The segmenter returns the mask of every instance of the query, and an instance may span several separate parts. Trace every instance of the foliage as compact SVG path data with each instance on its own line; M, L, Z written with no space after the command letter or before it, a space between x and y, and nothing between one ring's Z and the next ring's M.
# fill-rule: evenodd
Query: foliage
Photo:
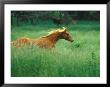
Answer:
M63 22L60 23L65 24L69 24L75 21L80 20L99 20L100 18L100 12L98 11L12 11L11 14L11 19L12 25L17 26L19 26L23 24L23 23L28 24L36 25L39 24L40 21L47 21L51 20L49 21L56 23L60 21L62 20ZM55 18L57 21L57 22L54 22Z

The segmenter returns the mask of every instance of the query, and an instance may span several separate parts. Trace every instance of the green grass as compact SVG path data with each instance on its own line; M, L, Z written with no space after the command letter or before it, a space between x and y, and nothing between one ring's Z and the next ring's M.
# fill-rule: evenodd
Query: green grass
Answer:
M36 47L32 48L28 47L25 47L17 49L12 47L11 50L11 76L16 77L99 77L100 75L100 32L100 26L99 22L93 21L79 21L78 23L74 25L70 24L66 27L68 27L68 30L74 39L75 40L73 43L63 40L59 40L56 45L56 48L52 50L45 49L41 49ZM42 23L37 25L31 26L33 25L27 25L16 27L12 27L12 32L11 34L12 40L15 40L16 38L25 36L31 38L35 38L46 35L48 34L46 33L56 27L54 24L50 23L42 24Z

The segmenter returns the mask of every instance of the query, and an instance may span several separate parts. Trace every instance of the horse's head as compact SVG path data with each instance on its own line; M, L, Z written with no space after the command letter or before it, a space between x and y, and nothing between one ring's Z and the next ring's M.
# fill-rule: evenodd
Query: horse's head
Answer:
M68 33L67 30L64 26L63 29L62 28L59 32L61 33L60 38L63 39L67 40L71 42L73 42L74 41L70 34L69 35L69 31Z
M59 29L48 32L49 34L46 36L43 37L51 37L51 38L56 40L60 39L64 39L69 41L72 42L74 41L72 37L70 35L68 31L67 33L67 30L64 26L63 29Z

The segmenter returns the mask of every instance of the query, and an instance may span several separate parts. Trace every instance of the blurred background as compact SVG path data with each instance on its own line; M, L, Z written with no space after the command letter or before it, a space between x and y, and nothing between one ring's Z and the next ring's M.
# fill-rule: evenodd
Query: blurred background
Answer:
M74 24L75 24L79 21L83 20L87 21L85 20L90 21L100 21L100 11L12 11L11 14L11 20L12 26L17 26L28 25L26 24L31 25L36 25L42 22L42 25L44 22L44 24L48 22L48 23L52 23L57 26L63 25Z

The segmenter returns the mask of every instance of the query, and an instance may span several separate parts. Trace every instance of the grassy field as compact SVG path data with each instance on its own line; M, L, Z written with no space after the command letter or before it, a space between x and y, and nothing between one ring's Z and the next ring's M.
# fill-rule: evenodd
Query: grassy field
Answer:
M56 48L52 50L42 49L36 47L34 48L25 47L17 49L12 47L11 48L11 76L14 77L99 77L100 75L100 32L100 23L95 21L79 21L78 23L74 25L72 24L68 25L68 30L74 39L75 40L73 43L63 40L59 40L56 45ZM26 25L22 26L12 27L11 36L12 41L17 39L17 38L25 36L31 38L35 38L46 35L48 34L46 33L56 27L54 24L50 23L46 22L48 23L43 23L36 25Z

